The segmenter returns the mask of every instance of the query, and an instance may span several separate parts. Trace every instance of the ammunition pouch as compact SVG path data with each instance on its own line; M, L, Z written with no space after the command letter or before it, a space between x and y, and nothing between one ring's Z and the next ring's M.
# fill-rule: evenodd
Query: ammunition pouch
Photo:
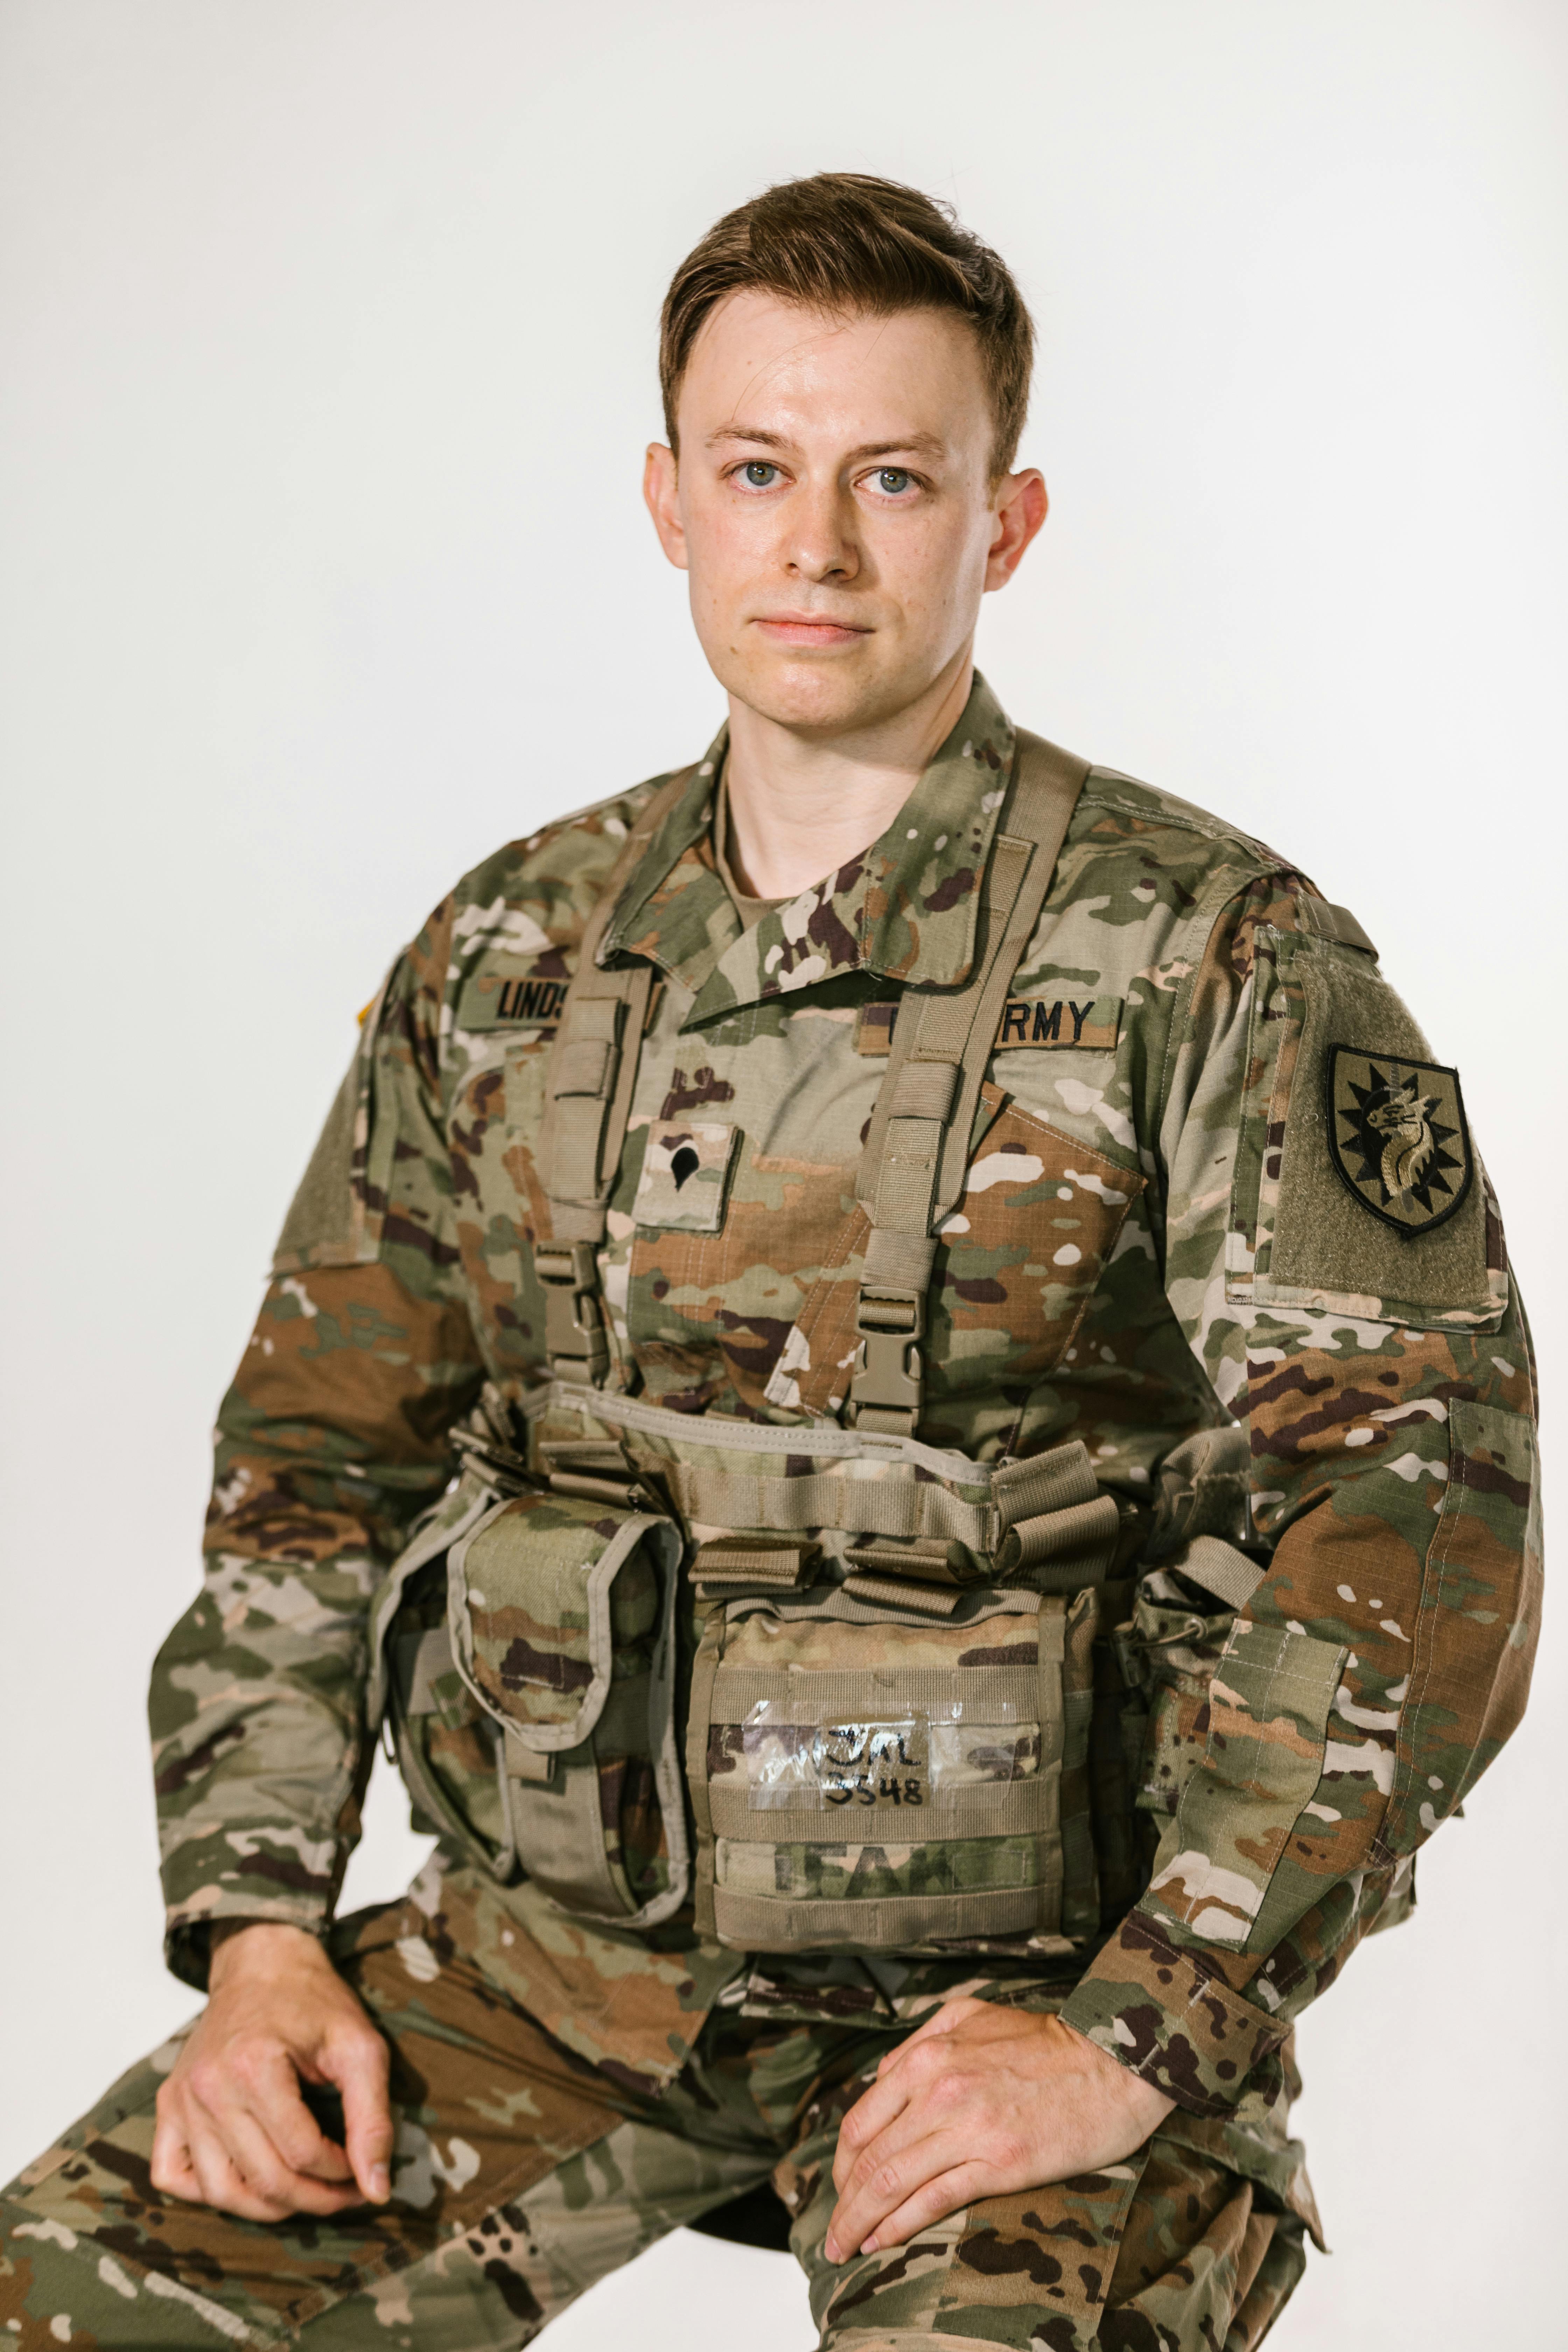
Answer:
M398 1561L377 1614L383 1661L376 1683L399 1762L422 1820L504 1884L523 1873L568 1914L603 1923L647 1928L671 1916L689 1898L690 1870L674 1712L677 1607L682 1538L668 1517L594 1497L552 1492L543 1479L523 1484L521 1456L472 1447L460 1486Z

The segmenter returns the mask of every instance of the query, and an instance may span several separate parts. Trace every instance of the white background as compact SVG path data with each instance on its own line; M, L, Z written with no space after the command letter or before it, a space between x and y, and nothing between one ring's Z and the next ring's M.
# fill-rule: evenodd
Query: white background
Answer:
M889 173L948 195L1017 268L1040 324L1041 368L1025 455L1047 468L1056 512L1018 582L986 611L981 658L1016 717L1271 838L1362 917L1444 1059L1458 1063L1533 1308L1550 1400L1563 1388L1561 958L1568 16L1556 0L794 0L789 8L622 0L10 0L0 11L0 306L5 878L5 1675L0 1678L2 2178L191 2005L163 1973L142 1701L152 1651L193 1590L210 1414L246 1337L271 1238L383 967L455 876L507 836L698 752L720 708L637 497L642 445L656 429L655 315L670 268L714 216L772 179L830 166ZM1366 1949L1302 2031L1305 2132L1331 2239L1276 2339L1297 2349L1561 2341L1562 1703L1563 1619L1552 1615L1527 1728L1423 1865L1421 1917ZM552 2343L805 2352L811 2331L792 2267L680 2236L579 2305ZM384 1775L350 1899L395 1893L414 1849Z

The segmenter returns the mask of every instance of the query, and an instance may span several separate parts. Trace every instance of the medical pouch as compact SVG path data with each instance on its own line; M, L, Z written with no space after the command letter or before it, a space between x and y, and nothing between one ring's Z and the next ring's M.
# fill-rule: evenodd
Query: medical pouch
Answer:
M1064 1691L1064 1664L1086 1599L995 1588L969 1595L945 1618L863 1601L839 1590L735 1601L710 1615L694 1670L686 1765L698 1831L697 1923L724 1945L762 1952L863 1950L913 1952L1001 1938L1039 1939L1064 1951L1063 1776L1086 1705Z

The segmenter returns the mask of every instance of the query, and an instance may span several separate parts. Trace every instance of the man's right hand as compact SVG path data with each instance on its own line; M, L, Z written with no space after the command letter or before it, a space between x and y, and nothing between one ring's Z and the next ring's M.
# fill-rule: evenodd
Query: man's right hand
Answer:
M161 2192L267 2223L298 2213L329 2216L363 2202L384 2203L389 2196L393 2129L387 2087L388 2047L316 1939L300 1928L258 1922L215 1938L208 2003L159 2093L151 2177ZM343 2100L345 2147L323 2135L300 2096L300 2081L335 2086Z

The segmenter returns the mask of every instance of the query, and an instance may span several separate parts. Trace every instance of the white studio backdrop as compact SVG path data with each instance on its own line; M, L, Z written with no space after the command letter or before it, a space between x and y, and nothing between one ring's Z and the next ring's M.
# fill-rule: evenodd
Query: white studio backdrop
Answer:
M142 1701L151 1654L194 1588L211 1414L248 1329L272 1236L383 968L458 873L550 815L694 755L721 708L637 496L642 445L658 430L655 316L670 268L714 216L772 179L831 166L888 173L949 196L1019 271L1040 326L1041 366L1025 456L1046 467L1056 511L1016 584L986 609L981 659L1019 719L1234 818L1287 851L1368 925L1443 1058L1458 1063L1536 1321L1558 1460L1563 1348L1561 935L1568 18L1555 0L798 1L786 11L708 0L9 0L0 10L0 713L6 782L4 1706L0 1709L0 2179L192 2007L162 1969ZM1562 1619L1550 1617L1531 1719L1423 1866L1421 1916L1365 1949L1302 2030L1304 2131L1336 2256L1315 2263L1277 2339L1298 2349L1557 2340L1564 1906L1553 1770L1565 1682ZM680 2235L584 2301L551 2339L564 2351L744 2340L753 2352L805 2352L813 2335L793 2266ZM419 1851L384 1772L347 1899L392 1895Z

